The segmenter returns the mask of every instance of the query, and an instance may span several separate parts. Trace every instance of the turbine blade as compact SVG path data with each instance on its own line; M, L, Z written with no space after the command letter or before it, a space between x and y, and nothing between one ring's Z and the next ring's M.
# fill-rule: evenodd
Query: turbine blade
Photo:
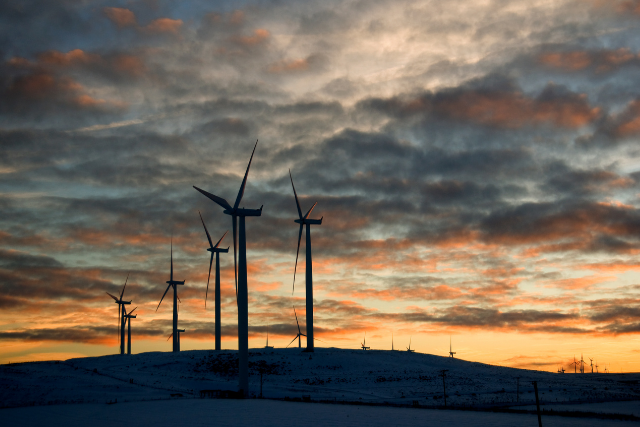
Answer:
M284 348L288 348L297 338L298 340L298 336L297 336Z
M317 203L316 201L313 205L305 215L303 219L307 219L310 214L317 204Z
M297 249L296 260L294 270L294 275L292 289L292 294L294 293L295 287L295 278L297 270L297 263L299 255L299 251L301 240L302 233L303 229L303 224L301 223L300 225L298 243Z
M249 171L254 153L257 146L258 140L257 140L254 146L254 148L247 167L244 178L234 205L234 209L237 209L241 200L243 196L246 184Z
M170 339L171 339L171 338L173 334L174 333L171 333L168 338L167 341Z
M127 314L131 315L133 312L134 311L138 308L136 307Z
M206 233L207 238L209 242L211 248L213 248L213 244L209 233L203 220L201 215L200 211L198 211L205 231Z
M228 233L228 229L216 244L213 248L217 248L218 246L227 234Z
M119 301L116 297L107 292L105 292L117 302Z
M301 333L299 323L297 318L297 314L295 310L295 307L294 309L294 313L296 320L297 325L299 333L299 334Z
M213 258L214 257L214 253L213 252L211 253L210 264L209 273L208 278L206 291L205 298L205 308L206 310L206 305L208 294L208 289L210 278L211 271Z
M172 285L168 285L168 286L160 301L156 310L157 311L163 299L166 295L169 289Z
M289 170L290 177L294 193L294 195L296 203L299 216L300 219L303 219L299 202L298 200L296 191L293 182L291 174L291 171Z
M231 206L226 200L222 198L212 194L195 186L192 187L225 209L229 210L233 210Z
M125 292L126 285L128 280L129 274L130 273L128 273L123 289L121 293L120 299L122 300L124 292Z

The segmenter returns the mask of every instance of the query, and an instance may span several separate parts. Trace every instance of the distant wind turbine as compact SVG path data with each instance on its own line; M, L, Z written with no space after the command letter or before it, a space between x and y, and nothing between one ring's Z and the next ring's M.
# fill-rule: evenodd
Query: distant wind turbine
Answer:
M123 297L128 279L129 275L128 274L119 299L107 292L106 292L109 296L113 298L118 305L118 319L120 331L119 338L120 336L120 354L123 355L125 354L124 333L124 315L125 311L123 306L131 304L131 301L124 301Z
M306 227L306 269L305 273L306 281L306 318L307 340L307 347L305 351L310 352L314 352L314 339L313 306L313 289L312 258L310 225L322 225L322 219L310 219L309 216L317 203L316 201L304 216L303 216L291 174L291 171L289 171L297 209L299 217L299 219L293 221L300 224L298 244L296 257L296 261L294 269L293 287L292 294L295 287L295 277L297 269L297 264L302 233L304 224Z
M577 373L577 367L579 363L580 362L576 361L575 356L574 354L574 362L569 365L571 365L575 366L574 367L574 374Z
M238 310L238 343L239 365L239 390L245 397L249 396L248 348L248 305L246 247L245 218L249 216L261 216L262 209L247 209L238 207L243 196L251 163L258 142L257 140L254 148L235 202L233 207L224 199L194 186L195 189L225 209L222 212L232 217L234 248L234 269L236 277L236 294ZM239 231L239 251L237 246L238 217L240 218ZM239 252L239 261L236 262L236 252Z
M220 286L220 268L219 253L228 253L229 248L224 249L218 247L221 242L227 234L227 231L214 246L210 235L199 211L199 213L210 247L206 250L211 253L209 273L208 277L206 294L205 295L205 309L207 300L209 283L213 258L215 252L216 261L215 284L215 350L221 350L221 309Z
M124 316L127 320L128 326L128 331L127 350L127 354L131 355L131 319L133 318L137 318L137 315L133 315L132 313L138 308L136 307L128 313L125 313Z
M410 339L409 347L407 347L407 351L410 352L415 352L415 350L413 349L411 349L411 336Z
M452 347L451 336L450 337L450 349L449 354L451 358L454 358L454 355L457 353L452 351Z
M302 334L301 331L298 321L297 316L297 314L295 310L295 307L293 307L294 313L296 320L298 331L298 333L294 339L288 344L286 348L287 348L298 338L299 348L301 348L301 336L305 336L306 338L306 335Z
M394 347L393 336L393 331L392 334L392 349L390 350L394 351Z
M180 352L179 337L177 332L178 328L178 304L177 285L184 285L185 281L177 281L173 279L173 267L172 246L171 242L171 259L170 280L166 282L168 285L160 301L156 310L157 311L162 301L168 292L169 288L173 287L174 291L173 296L173 330L172 334L173 338L173 352Z
M364 338L364 342L360 344L362 345L361 346L363 350L368 350L371 348L367 346L366 345L366 333L365 331Z
M591 373L593 373L594 364L593 363L593 359L591 358L589 358L590 362L591 369Z
M269 336L269 326L267 326L267 331L266 344L264 348L267 349L271 349L275 348L273 346L269 346L268 340Z

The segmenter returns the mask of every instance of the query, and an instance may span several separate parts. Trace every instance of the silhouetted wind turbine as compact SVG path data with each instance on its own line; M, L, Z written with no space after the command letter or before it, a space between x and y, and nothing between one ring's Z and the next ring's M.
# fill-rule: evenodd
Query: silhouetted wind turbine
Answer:
M394 347L393 336L393 331L392 334L392 349L390 350L394 351Z
M450 338L450 349L449 354L451 358L454 358L454 355L457 353L452 351L451 335Z
M366 345L366 333L365 331L364 338L364 342L360 344L362 345L361 346L363 350L368 350L371 348L367 346Z
M131 355L131 319L133 318L137 318L137 315L133 315L132 313L138 308L136 307L128 313L125 313L124 316L127 320L128 326L128 331L127 350L127 354Z
M169 288L173 287L174 291L173 296L173 330L172 334L173 338L173 351L176 352L180 351L179 337L176 331L178 330L178 304L177 285L184 285L185 281L179 281L173 280L173 269L172 246L171 242L171 259L170 280L166 282L168 286L160 301L156 310L157 311Z
M304 216L303 216L291 175L291 171L289 172L297 208L299 219L293 221L300 224L298 244L296 257L296 261L294 269L293 287L292 294L295 287L295 277L297 269L297 264L302 233L304 224L306 227L306 269L305 273L306 281L306 314L307 346L305 351L310 352L314 351L313 311L313 290L312 257L311 244L310 225L321 225L323 217L320 220L308 218L317 203L316 201Z
M106 292L109 296L113 298L118 305L119 312L118 313L118 318L120 329L120 335L119 333L120 341L120 354L123 355L125 354L124 333L124 315L125 311L123 306L131 304L131 301L124 301L123 297L128 279L129 274L128 274L119 299L107 292Z
M594 367L593 363L593 359L591 358L589 358L590 362L591 369L591 373L593 373L593 367Z
M301 336L305 336L306 338L306 335L302 334L301 331L298 321L297 316L297 314L295 310L295 307L293 307L297 325L298 331L298 333L294 339L288 344L286 348L288 348L297 338L299 342L299 348L301 348Z
M574 374L577 373L577 367L579 363L579 362L576 361L575 356L574 354L574 362L570 364L573 365L574 365Z
M208 293L208 289L213 259L215 252L216 262L215 287L215 350L221 350L221 312L220 289L220 270L219 253L228 253L229 248L223 249L218 247L221 242L227 234L227 231L214 246L213 244L210 235L199 211L199 213L210 247L206 250L211 253L209 273L208 277L206 294L205 295L205 309Z
M236 276L236 293L238 309L238 342L239 364L239 390L245 397L249 395L248 364L248 302L247 279L246 248L245 217L250 216L261 216L262 208L258 209L247 209L239 207L246 186L248 174L258 141L256 141L254 148L235 202L233 207L224 199L200 189L194 186L195 189L212 200L217 204L224 208L224 213L232 217L234 245L234 269ZM236 248L237 222L238 216L240 218L239 231L239 251ZM237 250L239 253L239 260L236 264L236 254Z
M415 350L413 349L411 349L411 336L410 339L409 347L407 347L407 351L410 352L415 352Z
M273 346L269 346L268 340L269 334L269 326L267 326L267 330L266 345L264 348L267 349L271 349L275 348Z
M596 366L595 364L596 369L596 373L599 373L598 367L599 367L597 363L597 359L596 361Z

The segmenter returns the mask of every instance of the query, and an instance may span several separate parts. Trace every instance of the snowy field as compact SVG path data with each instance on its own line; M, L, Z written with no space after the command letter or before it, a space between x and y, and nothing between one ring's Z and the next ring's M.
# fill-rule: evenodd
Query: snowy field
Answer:
M322 426L361 426L365 427L418 426L510 427L537 426L537 416L531 415L473 412L465 411L316 404L261 400L187 399L178 401L133 402L114 405L95 404L77 405L63 405L39 407L3 409L0 413L7 425L63 427L103 427L119 425L166 427L186 425L190 427L207 426L238 426L277 427L289 425ZM637 426L638 422L543 416L543 426L558 427L580 426L587 427L616 427Z
M19 425L111 425L118 421L143 425L173 425L188 420L191 425L210 424L214 416L217 425L281 425L294 422L303 410L316 425L406 425L419 423L426 425L537 425L536 415L436 409L443 407L443 381L439 371L446 369L446 395L449 408L486 410L535 409L532 381L537 381L542 408L556 412L578 411L582 417L560 417L543 413L543 425L622 426L632 422L602 418L605 413L640 417L640 374L560 374L500 367L424 354L401 351L368 351L317 348L314 354L303 353L298 349L254 349L250 351L250 393L259 396L261 371L263 379L263 395L267 400L254 399L238 400L200 399L200 390L237 390L237 355L235 351L187 351L179 353L148 353L126 356L119 355L0 366L0 401L2 418L20 420Z

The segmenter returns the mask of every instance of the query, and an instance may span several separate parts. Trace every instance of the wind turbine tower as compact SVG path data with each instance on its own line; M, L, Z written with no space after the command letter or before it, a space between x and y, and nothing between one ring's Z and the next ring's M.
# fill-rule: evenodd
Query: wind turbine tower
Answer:
M593 373L594 364L593 363L593 359L591 358L589 358L590 362L591 369L591 373Z
M120 330L120 354L123 355L125 354L124 333L124 326L125 321L124 314L125 314L124 305L130 305L132 301L124 301L123 297L128 279L129 274L128 273L126 280L119 298L116 297L106 292L109 296L113 298L118 305L119 310L118 315L118 319Z
M450 347L449 356L452 358L454 358L454 355L457 353L452 351L451 335L450 338Z
M238 310L238 343L239 365L239 390L245 397L249 396L248 348L248 303L246 249L245 217L261 216L262 208L258 209L247 209L239 207L246 185L251 163L258 141L256 141L254 148L235 202L233 207L224 199L194 186L195 189L213 201L224 209L223 213L232 216L234 248L234 269L236 277L236 294ZM239 251L237 245L238 217L240 218L239 225ZM239 252L239 262L236 262L236 252Z
M173 295L173 330L172 334L173 338L173 352L179 352L180 350L178 331L178 304L177 285L184 285L185 281L177 281L173 279L173 268L172 247L171 243L171 259L170 280L166 282L168 286L160 301L156 310L157 311L162 301L168 292L169 288L173 287L174 290Z
M127 320L128 325L128 329L127 350L127 354L130 355L131 353L131 319L133 318L137 318L137 315L133 315L132 313L138 308L136 307L128 313L124 314L124 316Z
M294 273L293 286L292 294L295 287L295 277L303 226L306 225L306 270L305 274L306 282L306 318L307 340L307 347L305 351L310 352L314 351L313 311L313 291L312 258L310 225L321 225L323 217L320 219L310 219L309 216L317 203L316 201L304 216L303 216L291 175L291 171L289 172L299 217L299 219L293 221L300 224L298 244Z
M224 249L219 247L219 245L226 235L227 231L214 246L210 235L199 211L199 213L210 247L206 250L211 253L209 273L208 277L206 294L205 295L205 310L207 300L209 283L213 258L215 253L216 262L215 283L215 350L221 350L221 309L220 286L220 268L219 253L228 253L229 248Z

